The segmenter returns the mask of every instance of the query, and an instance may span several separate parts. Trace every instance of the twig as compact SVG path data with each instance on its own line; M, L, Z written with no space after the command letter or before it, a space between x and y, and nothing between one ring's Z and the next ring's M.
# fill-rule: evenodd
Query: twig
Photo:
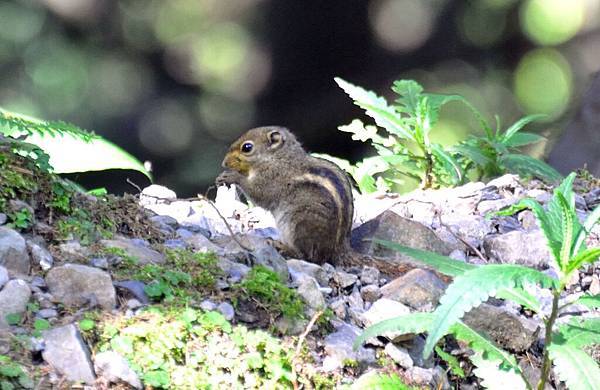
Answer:
M318 319L323 313L323 310L319 310L314 314L309 322L306 327L304 331L300 336L298 340L295 352L292 358L292 374L294 378L293 386L294 390L298 390L298 383L296 377L296 361L300 353L301 349L306 337L311 330L313 326Z
M133 182L128 178L126 178L126 182L135 188L141 193L142 191L141 187L137 185L137 184Z
M475 247L459 235L452 230L449 226L442 222L441 216L442 215L438 214L438 219L440 226L445 228L449 231L451 235L460 241L465 245L482 260L487 263L488 261L481 252Z

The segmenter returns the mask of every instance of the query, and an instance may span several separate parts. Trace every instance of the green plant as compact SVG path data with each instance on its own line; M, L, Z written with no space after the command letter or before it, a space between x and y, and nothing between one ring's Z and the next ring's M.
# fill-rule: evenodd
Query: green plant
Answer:
M11 390L17 388L31 389L34 387L31 379L24 370L22 366L13 361L9 356L1 355L0 353L0 390Z
M8 215L10 221L9 226L19 229L24 230L29 228L33 223L33 215L29 209L25 207L21 209L13 212L9 212Z
M481 114L463 96L424 93L422 86L412 80L400 80L393 83L392 90L399 96L393 105L388 104L385 99L336 77L338 84L368 116L372 117L377 125L385 130L385 136L380 135L377 126L365 125L359 120L354 120L351 124L338 127L342 131L352 133L352 139L370 143L377 150L378 156L365 159L354 166L342 160L320 155L337 163L352 175L362 192L372 192L379 189L391 189L394 185L403 181L402 177L408 177L420 182L423 188L458 185L466 181L467 175L474 169L480 176L500 174L509 171L525 175L533 175L549 180L555 180L561 176L546 164L530 157L512 152L514 147L538 141L541 137L528 133L518 133L523 126L539 116L524 117L503 133L493 132ZM475 115L486 136L468 140L452 148L446 148L430 140L430 133L438 121L441 106L456 100L466 105Z
M168 389L223 388L289 388L294 378L291 369L291 363L293 348L285 347L275 338L262 331L251 331L241 326L232 326L219 312L203 312L189 308L169 308L153 307L129 319L118 319L102 325L100 350L113 350L121 354L129 361L132 368L139 373L146 386Z
M45 121L21 114L10 112L0 108L0 133L13 139L13 148L22 154L26 154L37 160L40 166L58 173L85 172L112 169L130 169L138 171L151 178L150 174L145 168L143 164L122 149L101 137L68 123L56 121ZM16 142L16 138L23 139ZM31 144L37 145L32 148ZM70 153L65 153L66 149Z
M412 388L403 383L401 379L395 374L389 374L375 373L364 375L349 388L352 390L370 389L375 390L411 390Z
M288 288L283 282L277 273L261 265L252 268L241 283L233 286L234 291L238 293L240 298L244 300L254 300L274 318L280 315L290 319L298 319L303 317L303 312L304 304L298 295L295 290ZM237 296L233 303L238 304Z
M537 134L519 131L526 125L536 120L544 117L544 115L531 115L520 119L502 133L498 117L496 117L496 129L492 130L485 120L480 121L484 131L484 136L476 136L472 135L466 140L454 146L450 150L459 154L466 165L466 170L475 169L477 179L487 179L498 176L506 172L512 172L524 176L535 176L553 182L561 180L561 175L553 168L541 161L527 155L516 152L517 148L541 141L543 137Z
M546 210L534 200L524 199L517 204L496 214L507 215L527 208L533 211L546 240L558 273L558 279L551 278L538 270L516 265L494 265L476 266L458 263L446 257L385 242L381 243L426 263L441 272L455 277L453 283L448 287L434 313L415 313L379 323L368 329L359 338L358 343L390 330L407 333L428 332L423 354L429 356L439 339L447 334L452 334L458 339L466 341L475 352L471 359L478 368L477 375L492 383L500 377L510 382L512 388L531 388L513 356L499 348L490 341L461 322L460 318L468 311L492 296L513 300L528 307L543 318L546 329L540 380L537 389L543 389L548 379L550 367L553 362L559 378L564 381L570 389L589 389L600 388L600 369L593 359L581 349L586 346L600 343L600 318L583 319L575 317L569 322L556 326L556 320L560 310L578 301L559 305L560 296L575 271L585 264L595 262L600 256L600 247L586 248L585 239L600 218L600 206L591 213L582 225L576 214L572 184L576 174L571 174L556 188ZM537 285L551 290L553 296L552 307L549 314L543 312L540 303L523 289L524 285ZM580 298L581 303L594 307L600 304L600 296Z

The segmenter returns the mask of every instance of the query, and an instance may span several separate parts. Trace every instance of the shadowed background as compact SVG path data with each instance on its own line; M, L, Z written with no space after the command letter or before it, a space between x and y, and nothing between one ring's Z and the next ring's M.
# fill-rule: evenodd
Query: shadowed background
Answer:
M17 0L0 2L0 107L46 119L67 120L102 135L120 145L140 159L151 161L156 182L173 188L181 197L203 192L219 172L221 159L229 143L245 130L253 126L279 124L293 129L308 149L355 160L375 151L335 129L363 114L333 82L335 75L389 97L391 81L400 78L414 78L430 91L462 94L490 118L497 113L505 125L528 113L547 113L547 119L527 129L547 136L551 142L529 150L536 156L551 154L551 163L563 173L587 164L598 175L600 171L600 79L591 90L593 73L600 70L600 0L489 0L467 1L439 0L128 0ZM431 138L447 145L455 142L477 128L469 112L458 104L445 107ZM103 185L109 181L124 182L123 177L112 175L92 175L87 178L90 186ZM146 184L141 176L133 178L141 187Z

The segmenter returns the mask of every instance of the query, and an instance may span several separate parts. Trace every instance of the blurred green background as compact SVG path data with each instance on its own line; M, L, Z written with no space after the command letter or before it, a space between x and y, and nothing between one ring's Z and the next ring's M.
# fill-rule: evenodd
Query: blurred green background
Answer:
M466 1L438 0L137 0L5 0L0 2L0 107L46 119L69 121L109 138L137 156L152 163L156 182L173 188L182 196L203 192L220 170L220 163L227 145L246 129L260 125L282 124L294 130L309 149L355 160L372 151L335 129L362 114L333 82L334 75L387 96L392 80L400 78L416 78L427 90L462 94L491 118L497 113L505 125L527 113L547 113L547 120L529 128L549 137L550 142L531 151L536 156L548 153L575 112L593 74L600 69L600 0L488 0ZM468 112L459 105L446 107L433 136L442 143L452 143L477 127ZM600 160L600 144L583 159L591 164ZM560 154L551 161L561 170L571 169ZM591 145L600 142L598 129L582 142Z

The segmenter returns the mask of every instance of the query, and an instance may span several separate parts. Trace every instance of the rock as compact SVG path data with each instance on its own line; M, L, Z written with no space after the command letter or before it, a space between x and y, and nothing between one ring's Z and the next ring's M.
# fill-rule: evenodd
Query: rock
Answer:
M100 242L105 248L109 248L113 247L122 249L130 256L137 260L138 265L155 264L163 264L166 260L164 255L142 244L138 241L133 240L122 237L120 237L110 240L101 240Z
M164 204L176 199L177 197L175 192L163 186L153 184L145 188L144 188L140 194L140 205L145 206L160 204Z
M26 282L19 279L15 279L8 281L0 292L0 330L9 327L5 317L10 314L23 314L26 310L27 304L31 296L31 291Z
M215 303L207 299L200 303L200 308L205 311L212 311L216 310L217 306Z
M487 256L499 263L508 264L518 264L543 269L547 267L551 262L551 256L541 230L531 231L533 232L519 231L514 231L500 235L490 235L484 239L484 249Z
M343 297L340 297L330 302L329 306L335 315L337 317L341 320L345 320L347 313L345 298L344 300Z
M380 272L377 268L366 266L362 269L360 277L362 285L367 285L371 284L378 285L380 277Z
M382 296L382 294L380 288L376 285L371 284L363 287L362 287L361 291L361 295L364 301L369 302L374 302Z
M9 280L8 270L5 267L1 266L0 267L0 289L2 289L2 288Z
M224 253L223 249L216 245L212 242L204 235L200 233L195 233L190 236L180 236L183 240L195 250L204 253L213 252L217 253L222 254Z
M433 384L434 376L432 369L427 369L416 366L412 366L406 373L410 384L414 385L421 386L428 388L432 388L431 385Z
M589 286L588 291L589 293L593 295L597 295L600 294L600 278L597 276L599 275L592 275L592 280Z
M539 324L535 321L515 314L503 307L497 307L485 303L470 311L464 316L463 321L469 326L486 335L506 349L522 352L529 348L537 338L539 329Z
M302 333L305 329L309 321L305 320L290 319L284 316L281 316L276 320L274 325L276 330L281 334L286 335L298 335ZM255 320L251 322L255 322L257 319ZM246 322L250 322L252 321L244 321Z
M344 323L333 332L327 336L324 341L324 350L329 358L328 367L329 371L335 370L344 366L344 362L348 360L355 361L359 363L371 363L375 361L375 353L372 349L368 349L360 346L355 350L353 348L353 343L356 338L362 331L360 328Z
M329 276L327 272L319 265L302 260L291 259L286 262L290 272L294 278L294 273L299 273L307 275L313 278L317 281L320 286L328 286L329 280Z
M396 346L391 342L386 345L384 352L398 364L404 368L409 368L413 367L413 361L406 349Z
M233 306L229 303L227 302L223 302L218 305L217 310L224 316L226 320L230 321L234 318L235 314L235 312Z
M348 288L355 284L358 279L357 275L352 274L342 271L336 271L333 275L333 279L334 281L339 287L343 289Z
M483 217L478 215L468 215L446 214L441 217L442 222L447 228L451 229L453 233L467 242L474 247L480 247L484 237L492 231L491 226L491 221L487 220Z
M68 380L76 382L80 381L90 385L94 383L95 377L89 350L75 325L71 324L44 331L42 332L45 344L45 348L42 352L43 359L59 372L64 375Z
M105 270L109 268L109 262L107 258L103 257L99 258L91 258L89 261L90 266L97 268L103 269Z
M4 213L0 213L0 225L2 225L6 224L8 218L6 214Z
M402 217L392 211L386 211L374 219L365 223L352 231L351 243L354 249L362 253L379 257L385 257L413 262L412 259L397 252L387 248L370 240L374 238L391 241L406 246L435 252L444 255L449 254L453 249L446 243L437 237L433 231L420 223Z
M288 280L289 274L287 263L285 259L276 249L269 245L266 244L261 247L254 250L252 253L255 265L261 265L266 267L272 270L278 274L284 280Z
M460 249L456 249L454 250L447 256L453 259L458 261L465 262L467 261L467 257L464 251L458 250Z
M58 313L56 309L42 309L38 311L37 310L36 315L37 317L46 319L50 318L54 318L58 316Z
M393 318L410 313L410 309L402 303L386 298L382 298L373 303L370 309L364 312L360 317L362 323L365 328L387 319ZM382 335L392 340L393 340L402 335L401 333L393 332L387 332Z
M45 271L49 270L53 264L53 257L49 251L45 248L30 240L27 240L26 244L34 264L39 264L40 267Z
M310 309L317 310L325 307L325 300L319 288L319 285L315 279L308 276L300 280L297 292L300 296L306 303Z
M138 375L131 369L126 359L119 354L113 351L106 351L95 354L94 365L97 374L114 383L120 381L126 382L131 386L137 389L142 389L143 387Z
M27 251L25 239L17 232L8 228L0 226L0 265L6 268L10 275L28 275L30 267L30 258Z
M134 298L127 300L126 305L128 309L133 310L137 309L143 306L144 306L144 304L138 300Z
M95 301L105 309L109 310L114 308L116 304L116 294L109 274L99 269L79 264L66 264L66 265L53 268L47 273L46 280L50 293L59 301L68 306L78 307Z
M123 281L115 281L113 284L115 287L123 289L127 291L132 294L135 298L143 304L147 304L151 302L145 292L145 283L135 280L125 280Z
M80 243L74 239L70 241L59 244L58 248L60 252L60 259L67 261L80 261L82 262L87 260L90 255L88 247L82 247Z
M439 301L447 285L433 273L422 269L413 269L402 276L381 287L382 296L402 303L420 311L432 311Z
M220 269L231 279L238 281L245 277L248 272L249 272L251 268L243 264L232 261L223 257L219 257L217 264Z

